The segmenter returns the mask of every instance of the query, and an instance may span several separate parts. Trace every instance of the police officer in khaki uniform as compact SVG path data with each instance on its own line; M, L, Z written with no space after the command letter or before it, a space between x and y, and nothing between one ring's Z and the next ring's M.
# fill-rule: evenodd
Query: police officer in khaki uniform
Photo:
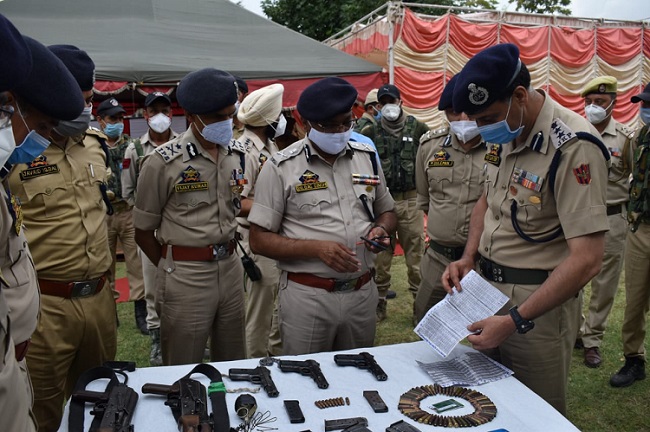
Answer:
M238 90L238 96L237 101L235 105L236 109L235 115L233 119L233 139L239 139L244 132L244 124L239 120L237 116L237 112L242 102L247 96L249 91L247 83L243 79L239 77L235 76L236 81Z
M381 118L375 126L371 125L367 126L360 132L374 141L385 174L388 188L395 201L395 210L398 218L397 235L404 252L407 268L409 289L415 299L420 282L420 263L424 250L424 214L418 207L416 202L415 167L417 151L421 137L430 129L426 125L403 111L400 91L395 85L387 84L379 88L377 95L381 112ZM390 249L378 254L376 262L376 281L379 293L379 299L377 307L377 319L380 321L386 318L386 295L390 287L390 272L394 251Z
M422 137L416 160L416 183L418 194L417 199L418 207L428 215L427 232L429 239L421 264L421 282L414 304L415 318L419 322L431 307L444 298L446 293L442 284L442 275L446 267L453 261L460 259L465 246L472 210L482 193L484 184L484 164L497 162L499 145L491 147L491 152L486 155L486 146L480 136L476 122L468 120L466 114L453 112L452 97L457 75L446 84L437 108L444 112L451 128L428 132Z
M123 194L121 179L124 166L123 162L126 150L131 140L129 136L123 133L125 110L114 97L101 102L97 108L96 117L102 131L106 136L105 140L109 153L109 164L110 170L108 184L109 197L113 211L107 218L109 244L112 260L109 277L109 282L116 298L119 294L115 290L115 276L117 243L119 238L124 255L130 292L129 300L134 302L134 314L136 325L142 334L148 335L146 320L147 314L141 261L138 254L133 223L132 203Z
M615 77L603 76L594 79L587 84L581 94L584 99L586 117L600 133L600 137L610 153L611 163L607 187L607 213L610 230L605 234L605 252L601 271L591 282L591 295L588 313L581 323L581 341L584 348L584 364L589 367L599 367L602 361L600 349L608 317L614 302L622 268L627 224L623 210L629 199L629 183L630 165L625 160L624 155L630 156L630 146L633 133L624 125L611 118L616 103L617 81Z
M237 88L234 77L223 71L207 68L189 74L181 80L177 90L177 98L191 124L190 128L175 139L159 147L144 161L138 183L135 210L136 241L143 251L158 268L156 280L156 307L160 320L161 342L163 364L169 365L201 362L209 336L211 340L211 361L221 361L245 358L243 268L235 251L236 217L241 206L240 194L245 183L244 170L245 149L232 140L232 123L237 97Z
M251 92L243 101L238 111L237 116L245 129L238 142L247 149L245 173L247 182L242 192L242 206L238 223L238 232L242 236L241 244L245 251L254 261L261 271L261 279L257 281L246 278L247 301L246 314L246 336L248 357L255 358L281 354L281 344L276 311L274 316L280 272L275 260L252 253L249 246L249 224L247 217L254 201L256 183L262 167L278 150L273 140L284 133L287 121L281 113L284 88L281 84L273 84Z
M140 138L132 140L126 148L123 161L121 182L122 186L122 195L132 207L135 203L135 195L137 182L143 158L151 153L159 146L177 137L179 135L171 129L172 115L171 100L167 94L162 92L153 92L146 96L144 115L149 127L147 132ZM156 268L146 255L139 252L141 261L146 305L146 324L151 340L150 363L153 367L162 365L160 342L160 321L155 309L155 282ZM142 313L136 300L136 314Z
M116 351L116 334L115 305L110 289L104 289L107 271L110 264L105 218L106 209L101 192L107 174L105 154L97 138L97 131L71 137L63 136L67 131L82 130L90 120L88 112L79 114L84 106L82 102L73 121L60 123L50 135L51 144L35 159L14 166L9 178L10 187L22 201L26 235L30 243L41 292L41 315L27 355L27 361L34 388L34 409L40 431L56 431L60 424L64 405L81 373L114 358ZM73 74L78 84L75 90L86 100L86 107L91 107L94 70L94 64L85 52L68 45L50 47ZM61 109L58 99L49 96L55 114ZM43 68L43 73L49 77L50 71Z
M600 271L604 248L604 234L608 228L605 197L607 180L607 150L595 136L585 131L597 133L585 119L554 102L545 92L530 88L530 74L520 59L518 48L512 44L498 44L479 53L468 62L460 73L453 93L453 108L476 121L483 139L490 143L502 144L499 165L486 164L485 192L475 206L470 222L469 236L462 258L450 264L443 276L444 288L450 293L452 285L462 290L459 279L476 266L478 259L481 274L511 299L497 315L472 324L468 329L479 333L467 337L475 349L485 350L496 348L494 354L506 366L513 370L518 379L562 413L566 414L566 395L571 354L579 323L579 290Z
M0 58L4 64L0 76L0 165L3 177L7 175L11 165L7 161L17 162L34 151L43 151L41 145L48 142L42 135L48 136L55 121L51 114L61 108L55 116L71 119L78 115L83 105L81 95L75 92L77 85L70 73L60 61L42 45L29 38L24 38L6 18L0 15ZM3 396L0 405L0 431L32 432L37 429L36 421L31 412L33 395L24 357L29 346L29 340L37 324L39 305L39 294L35 270L25 236L20 205L4 184L0 189L0 236L2 243L0 258L0 391ZM59 84L52 89L50 79ZM43 99L42 92L54 99ZM14 157L17 142L20 149Z
M373 89L368 92L365 100L364 105L365 112L364 113L355 126L354 131L360 133L366 126L371 125L376 126L378 121L381 117L381 113L379 109L379 103L377 97L378 89Z
M640 117L644 125L633 137L633 148L631 153L632 173L628 211L628 219L630 223L630 231L627 235L625 250L625 281L626 303L622 328L623 351L625 356L625 364L610 380L610 385L616 387L624 387L632 385L635 381L645 379L645 340L647 329L647 315L650 308L650 211L650 192L647 181L650 169L650 84L647 84L643 92L632 97L631 103L640 103Z
M248 220L250 224L250 244L253 252L277 260L281 273L279 291L281 336L284 354L300 354L372 346L374 342L377 293L373 278L374 254L389 244L389 237L394 231L396 223L393 200L387 190L384 177L370 145L348 141L354 125L351 110L358 93L351 84L341 78L324 78L307 87L300 96L297 108L308 130L308 136L276 154L264 166L255 186L255 199ZM363 236L373 242L360 241Z

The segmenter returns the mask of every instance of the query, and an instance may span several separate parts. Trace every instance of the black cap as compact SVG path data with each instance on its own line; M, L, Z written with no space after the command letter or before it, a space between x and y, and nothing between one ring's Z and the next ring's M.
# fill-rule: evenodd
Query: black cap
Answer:
M329 77L317 81L306 88L300 95L297 105L297 110L306 120L315 121L320 121L329 119L343 113L350 111L356 101L358 93L354 86L347 81L337 77Z
M438 108L440 111L444 111L449 108L453 108L452 99L455 86L458 76L456 73L449 81L446 85L443 91L439 101Z
M399 89L394 85L390 84L386 84L381 86L378 90L377 97L379 101L383 95L388 95L397 99L401 98Z
M95 64L85 51L71 45L52 45L48 47L66 66L75 78L82 91L88 91L93 89L95 78Z
M453 93L453 107L455 112L464 112L468 114L474 114L484 110L497 101L503 99L507 90L514 81L521 70L521 63L517 46L513 44L498 44L480 52L470 59L460 72Z
M643 92L632 97L631 98L631 102L633 103L637 103L641 101L650 102L650 83L648 83L645 87Z
M238 87L241 93L243 94L247 94L249 91L248 85L247 84L243 79L237 76L234 76L235 79Z
M24 36L24 39L30 50L33 64L32 70L22 84L11 89L14 93L23 99L40 112L55 119L62 120L74 120L80 115L85 105L80 88L74 77L62 61L57 58L49 49L34 39Z
M10 89L24 81L28 76L32 69L32 57L28 46L22 36L9 20L0 14L0 59L2 59L2 73L0 73L0 91L4 91Z
M126 112L122 105L114 98L109 98L109 99L102 101L99 105L97 109L97 116L103 117L106 116L113 116L120 113L125 114Z
M237 88L234 77L230 74L224 71L212 68L205 68L190 73L181 80L176 91L177 100L181 107L193 114L205 114L217 112L231 105L234 105L238 98L237 93Z
M155 101L159 99L163 99L167 104L171 105L171 99L166 93L157 91L155 92L150 93L146 96L145 103L144 102L146 108L147 107L154 103Z

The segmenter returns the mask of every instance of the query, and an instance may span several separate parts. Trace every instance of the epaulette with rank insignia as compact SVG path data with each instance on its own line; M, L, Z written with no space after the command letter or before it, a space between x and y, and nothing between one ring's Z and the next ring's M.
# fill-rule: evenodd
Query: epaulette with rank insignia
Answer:
M284 161L292 158L300 154L304 150L305 146L304 140L300 140L292 144L284 149L279 151L272 156L271 160L276 166Z
M442 128L440 129L427 131L424 135L421 136L420 140L420 144L422 144L427 141L435 138L439 138L449 134L449 129L447 128Z
M574 141L578 139L575 133L559 118L554 118L551 127L550 137L553 145L556 149L558 149L568 142Z
M621 123L617 122L616 125L616 130L626 136L626 138L631 139L629 140L633 139L634 135L634 130L625 125Z
M182 154L181 148L178 147L180 144L175 141L172 141L165 144L159 146L155 148L155 152L161 155L166 164L178 157Z
M232 151L232 150L237 151L241 153L247 153L247 149L245 145L238 141L233 139L230 143L229 150Z
M368 152L373 153L376 151L375 150L370 144L366 143L353 141L349 141L349 145L355 150L365 151Z
M91 135L98 136L102 138L107 139L107 136L99 129L95 127L91 126L85 131L86 135Z

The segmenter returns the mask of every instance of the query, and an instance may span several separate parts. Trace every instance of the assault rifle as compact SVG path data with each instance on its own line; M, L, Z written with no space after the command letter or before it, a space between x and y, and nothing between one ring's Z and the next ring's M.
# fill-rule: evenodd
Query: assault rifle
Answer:
M334 361L339 366L354 366L361 369L365 369L372 373L378 381L383 381L387 380L387 375L374 359L374 356L367 352L362 352L358 354L338 354L334 355Z
M253 369L240 369L234 368L229 370L228 377L233 381L247 381L256 384L261 385L269 397L278 397L279 393L272 379L269 369L263 366L259 366Z
M260 360L260 365L265 366L269 366L274 363L278 363L279 369L283 372L292 372L299 373L304 376L308 376L312 378L320 389L327 389L329 385L320 368L320 364L314 360L310 359L303 361L286 360L276 359L271 357L267 357Z
M102 366L90 369L80 376L72 394L69 419L69 431L84 431L84 407L86 402L95 403L91 413L94 417L90 429L99 432L133 432L131 421L138 398L138 394L131 388L126 385L128 378L122 371L117 372L125 377L124 384L119 381L114 370L107 367ZM86 386L91 382L103 378L110 380L103 392L86 390Z

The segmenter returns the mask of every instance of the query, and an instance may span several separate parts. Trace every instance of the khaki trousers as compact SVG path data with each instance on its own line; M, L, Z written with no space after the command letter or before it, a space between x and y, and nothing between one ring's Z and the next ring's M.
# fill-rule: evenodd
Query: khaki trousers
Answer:
M610 229L605 235L605 247L602 268L599 274L591 280L591 297L589 301L589 308L587 316L582 318L581 329L582 340L585 348L599 347L601 346L609 315L613 305L623 264L623 258L625 247L625 239L628 228L627 223L621 214L608 216Z
M404 251L405 259L407 267L409 290L415 299L421 279L420 272L420 263L424 250L424 213L416 207L416 197L403 200L395 201L395 211L398 219L397 234L400 244ZM385 297L390 285L391 276L390 272L393 258L393 249L389 249L376 255L375 266L376 271L375 278L380 298Z
M160 329L160 319L156 311L155 305L156 283L156 278L157 268L149 259L144 252L142 252L138 247L138 253L140 256L141 261L144 287L144 298L146 302L147 310L147 316L146 320L148 329Z
M245 275L245 285L247 294L246 305L246 331L247 353L250 358L254 358L281 355L281 342L277 317L277 296L280 273L275 260L259 255L253 254L250 248L248 239L249 229L240 228L238 231L242 237L240 244L261 270L262 279L253 282Z
M645 356L646 319L650 306L650 224L641 223L636 233L628 232L627 237L625 255L625 281L626 303L622 328L623 349L626 356Z
M414 303L414 309L415 317L418 323L426 314L430 308L442 300L446 295L441 279L444 271L451 262L451 260L429 248L424 254L421 263L421 282Z
M281 273L279 289L279 316L283 350L283 355L294 355L328 351L346 350L374 346L376 323L377 287L372 280L356 291L338 292L328 292L323 289L304 286L288 280L286 272Z
M516 378L551 405L562 414L566 416L566 401L569 371L573 346L578 332L580 302L578 297L574 297L536 319L534 329L525 334L514 333L496 349L486 353L513 371ZM540 286L534 285L515 285L490 282L511 299L497 314L506 315L512 306L521 304Z
M80 375L92 367L100 366L106 361L114 360L117 346L116 312L115 305L111 291L106 287L94 296L76 299L68 299L45 295L41 295L41 312L36 330L32 336L32 340L26 359L32 381L34 396L34 405L33 410L37 420L39 432L54 432L58 430L62 417L64 404L71 394Z
M116 300L119 295L115 289L116 259L116 250L118 237L121 242L124 254L130 293L129 301L134 301L144 299L144 287L141 260L138 254L138 249L135 240L135 229L133 223L132 209L118 211L119 206L116 206L115 214L107 216L108 238L112 261L109 273L109 277L110 285Z
M14 342L0 325L0 341L2 345L0 352L4 354L0 366L0 431L36 432L36 422L31 409L33 400L30 391L29 377L24 362L17 362L15 357Z
M246 358L243 268L239 257L235 253L224 260L207 262L193 261L173 261L170 250L165 258L161 259L158 268L156 282L156 308L160 321L162 360L165 365L176 365L202 362L207 341L210 336L211 361L226 361Z

